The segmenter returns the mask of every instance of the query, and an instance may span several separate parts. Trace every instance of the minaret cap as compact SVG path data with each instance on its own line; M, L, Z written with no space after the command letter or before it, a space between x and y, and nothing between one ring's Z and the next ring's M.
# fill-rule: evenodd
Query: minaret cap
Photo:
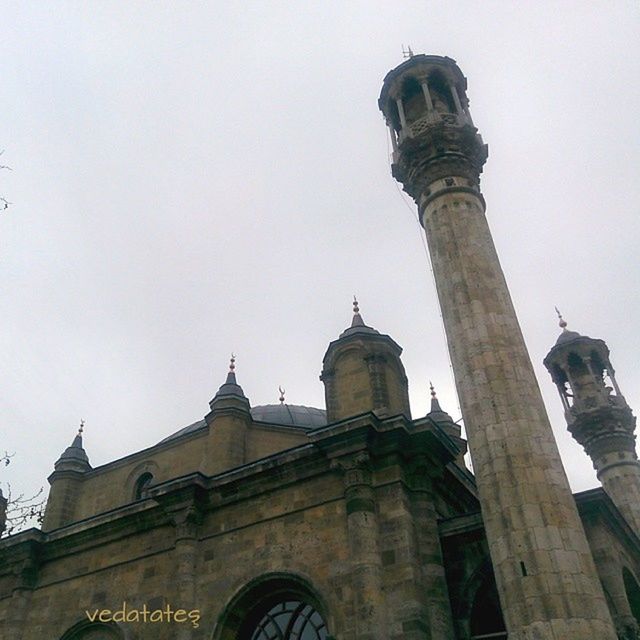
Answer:
M243 398L246 397L241 387L237 384L235 370L235 364L236 360L234 352L232 353L230 358L229 369L225 383L221 385L212 401L212 403L218 398L222 396L235 396Z
M561 327L562 331L556 342L556 345L573 340L577 338L583 337L578 332L567 330L567 324L557 306L555 310L559 320L559 326Z
M370 327L365 324L360 312L359 304L355 295L354 294L353 303L353 315L351 325L344 331L340 334L339 338L341 338L357 333L379 334L379 332L371 327Z
M83 447L82 435L84 430L85 421L81 419L78 431L71 444L61 455L54 465L56 470L62 467L82 471L87 470L91 468L88 457Z
M449 423L454 424L454 422L450 415L441 409L434 386L430 380L429 384L431 399L431 405L430 410L427 416L435 422L440 424L445 423Z

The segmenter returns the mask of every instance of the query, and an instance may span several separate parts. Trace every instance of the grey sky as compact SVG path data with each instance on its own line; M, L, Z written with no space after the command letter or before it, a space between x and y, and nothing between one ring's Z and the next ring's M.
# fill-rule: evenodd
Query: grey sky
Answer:
M501 2L35 2L3 3L0 9L4 109L0 124L0 148L13 171L0 172L0 192L14 204L0 216L0 363L0 448L17 454L0 478L30 492L45 484L55 460L72 439L80 418L86 419L85 446L94 467L151 444L202 416L225 375L230 351L236 352L238 379L253 404L276 403L281 384L289 402L324 407L323 387L318 378L326 345L350 322L352 294L357 293L365 321L403 345L414 418L426 413L429 378L435 382L444 408L460 417L435 292L412 201L400 194L390 174L387 132L376 104L384 74L402 61L401 47L455 58L468 79L472 116L490 149L482 181L489 221L574 491L597 485L591 463L566 432L558 398L541 361L559 333L552 306L560 306L572 329L607 340L622 390L636 413L640 411L638 242L639 236L640 32L637 3L629 1Z

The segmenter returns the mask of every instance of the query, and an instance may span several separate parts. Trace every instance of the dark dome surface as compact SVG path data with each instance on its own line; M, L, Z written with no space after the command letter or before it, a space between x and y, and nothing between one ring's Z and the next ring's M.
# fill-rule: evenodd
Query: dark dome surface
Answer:
M200 420L180 429L161 440L158 444L165 442L194 431L207 425L206 424L205 420Z
M326 411L321 409L299 405L285 404L277 404L256 406L251 408L251 415L255 421L292 426L304 427L310 429L327 425Z
M556 342L556 345L562 344L566 342L569 342L579 338L585 337L577 332L568 330L565 329L559 336Z
M306 429L312 429L327 425L326 411L321 409L299 405L283 404L272 404L256 406L251 408L251 415L254 421L289 426L300 427ZM206 426L205 420L199 420L171 434L160 441L162 443L195 431Z

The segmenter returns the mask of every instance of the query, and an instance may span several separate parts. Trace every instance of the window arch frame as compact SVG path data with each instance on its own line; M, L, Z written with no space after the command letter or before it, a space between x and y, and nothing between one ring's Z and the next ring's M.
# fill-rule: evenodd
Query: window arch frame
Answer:
M255 578L246 584L231 598L218 618L211 640L235 640L247 637L246 633L252 633L268 612L279 603L294 601L300 601L312 607L322 619L326 628L327 640L334 640L331 632L332 620L325 602L311 582L299 575L281 572L273 572Z
M108 622L108 623L96 621L92 622L87 619L83 619L66 630L60 638L60 640L83 640L83 636L95 630L105 632L106 636L106 640L131 640L131 634L115 622Z
M143 499L143 493L152 483L154 479L154 475L149 471L145 471L139 475L134 484L133 498L135 502L136 501Z

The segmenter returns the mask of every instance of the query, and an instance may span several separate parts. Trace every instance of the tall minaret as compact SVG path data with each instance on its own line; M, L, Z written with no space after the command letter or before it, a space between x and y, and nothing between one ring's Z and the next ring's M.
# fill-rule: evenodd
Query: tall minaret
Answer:
M392 172L416 202L426 234L454 372L477 483L488 543L510 640L583 640L587 638L615 640L615 632L582 525L566 477L485 216L485 203L479 188L479 178L488 151L472 122L468 108L466 80L453 59L437 56L415 55L386 75L379 102L390 130L394 150Z
M640 464L636 453L634 432L636 420L618 386L606 343L602 340L583 336L576 332L567 330L565 321L560 317L562 332L544 362L559 391L570 433L583 447L592 460L598 476L606 492L634 530L640 537Z

